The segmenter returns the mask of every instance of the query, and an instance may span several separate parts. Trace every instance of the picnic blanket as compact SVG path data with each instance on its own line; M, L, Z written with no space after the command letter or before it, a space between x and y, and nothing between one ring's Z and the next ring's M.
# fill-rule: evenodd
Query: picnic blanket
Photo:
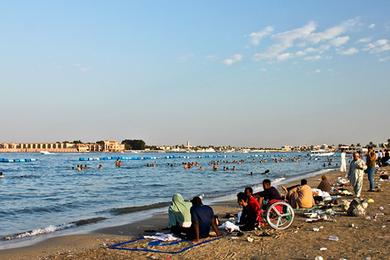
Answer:
M164 241L159 239L153 239L154 236L144 236L136 239L114 244L108 247L111 249L118 250L132 251L149 252L155 253L174 254L179 254L188 250L195 247L220 239L220 237L209 238L198 243L193 243L192 241L179 239L172 240L168 240ZM175 249L171 248L175 245ZM141 247L139 244L141 241ZM164 248L168 248L165 251Z

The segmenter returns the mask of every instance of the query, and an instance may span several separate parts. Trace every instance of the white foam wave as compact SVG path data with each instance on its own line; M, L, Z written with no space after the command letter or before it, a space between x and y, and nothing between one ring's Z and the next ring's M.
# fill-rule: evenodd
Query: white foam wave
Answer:
M54 226L55 225L51 225L45 228L41 228L35 229L34 230L19 234L15 238L19 239L21 238L30 237L38 235L50 233L54 232L58 230L58 227Z
M4 237L4 240L9 240L20 239L30 237L35 237L35 236L47 234L73 227L77 226L74 224L64 224L62 225L57 225L59 226L51 225L43 228L33 229L33 230L17 234Z
M281 178L277 178L273 180L272 179L272 184L276 184L281 182L287 179L284 177L279 177Z

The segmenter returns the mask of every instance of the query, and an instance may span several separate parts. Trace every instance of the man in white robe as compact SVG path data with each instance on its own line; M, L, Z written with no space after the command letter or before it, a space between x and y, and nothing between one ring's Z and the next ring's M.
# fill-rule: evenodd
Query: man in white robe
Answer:
M347 171L346 164L346 153L343 151L341 154L341 159L340 172L345 172Z
M360 197L363 184L364 170L368 168L367 167L364 161L360 158L360 154L358 152L354 152L353 156L353 160L350 164L350 166L348 174L348 178L352 186L353 186L356 197Z

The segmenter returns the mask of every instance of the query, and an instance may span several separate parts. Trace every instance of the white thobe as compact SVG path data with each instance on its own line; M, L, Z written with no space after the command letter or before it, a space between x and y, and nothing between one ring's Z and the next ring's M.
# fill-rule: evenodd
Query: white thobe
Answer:
M364 170L368 168L367 167L364 161L360 159L356 160L354 160L351 162L348 174L348 178L352 186L353 186L356 197L360 197L363 183Z
M346 165L346 154L347 153L343 152L341 154L341 161L340 170L341 172L345 172L347 171L346 168L347 170Z

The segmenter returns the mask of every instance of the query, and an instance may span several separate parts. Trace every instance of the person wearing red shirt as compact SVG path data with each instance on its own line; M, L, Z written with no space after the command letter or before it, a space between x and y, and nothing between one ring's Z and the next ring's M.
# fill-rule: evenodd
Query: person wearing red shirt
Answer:
M241 192L237 194L237 201L239 205L243 207L242 213L239 222L240 229L243 231L247 231L255 229L259 224L261 217L261 212L259 202L253 196L249 196L243 192Z

